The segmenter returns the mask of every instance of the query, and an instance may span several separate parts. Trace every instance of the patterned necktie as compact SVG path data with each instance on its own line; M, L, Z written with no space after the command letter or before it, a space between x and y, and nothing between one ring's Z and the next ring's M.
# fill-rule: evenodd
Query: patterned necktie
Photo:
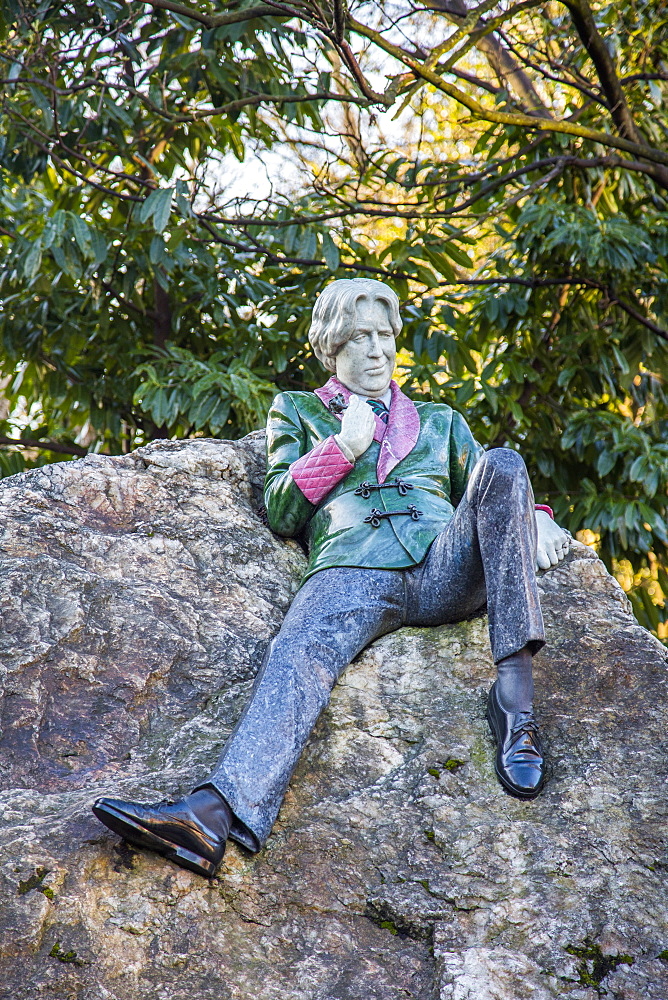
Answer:
M383 400L367 398L368 405L372 408L373 412L386 424L388 423L389 411Z

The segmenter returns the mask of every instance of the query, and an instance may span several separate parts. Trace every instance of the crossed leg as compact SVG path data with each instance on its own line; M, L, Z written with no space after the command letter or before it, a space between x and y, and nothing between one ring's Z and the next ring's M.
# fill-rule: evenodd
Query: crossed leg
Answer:
M534 570L536 534L532 492L522 458L507 449L495 449L481 457L455 515L433 543L423 563L408 571L337 567L314 574L298 592L277 636L269 645L248 704L211 775L180 803L146 807L117 800L98 800L94 808L99 819L129 839L156 850L202 874L212 874L223 855L225 841L229 835L254 852L260 849L269 835L295 765L338 677L351 660L375 639L406 624L429 626L463 619L487 602L492 650L502 678L503 664L508 681L531 674L531 654L543 645L542 621ZM496 771L508 791L519 790L503 778L513 754L520 771L533 772L526 797L533 797L543 785L542 758L531 712L507 712L494 695L496 684L490 693L489 720L498 744ZM177 831L179 845L170 851L168 830ZM198 823L206 830L200 837Z

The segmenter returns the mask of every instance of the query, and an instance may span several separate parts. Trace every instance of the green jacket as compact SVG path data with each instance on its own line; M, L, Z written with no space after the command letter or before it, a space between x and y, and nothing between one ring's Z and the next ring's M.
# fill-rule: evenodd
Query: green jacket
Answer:
M432 542L447 524L464 493L472 470L482 452L463 417L447 405L410 401L393 382L388 428L377 418L377 435L367 451L351 466L331 438L340 430L340 417L328 408L330 401L347 403L349 391L333 378L318 392L283 392L275 398L267 421L267 471L264 496L271 529L286 537L304 535L310 556L305 579L320 570L336 566L395 569L411 567L422 561ZM323 475L316 467L315 487L297 485L304 477L304 471L317 466L318 455L324 456ZM373 508L381 514L408 510L410 505L422 512L369 519ZM397 478L406 485L390 485ZM369 482L371 489L359 488ZM386 483L382 490L373 486Z

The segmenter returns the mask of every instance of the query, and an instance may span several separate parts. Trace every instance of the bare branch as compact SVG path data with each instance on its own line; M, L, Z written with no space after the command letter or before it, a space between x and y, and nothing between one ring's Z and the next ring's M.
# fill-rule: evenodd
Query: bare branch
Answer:
M469 73L456 67L453 67L450 72L455 76L475 86L485 90L495 96L501 92L501 88L496 86Z
M58 442L22 437L16 438L0 435L0 445L11 446L17 446L22 448L37 449L80 457L85 457L88 453L87 449L75 444L65 445Z
M642 138L633 119L618 79L614 64L604 40L598 31L590 8L586 0L562 0L570 13L579 36L596 69L603 91L606 96L612 117L621 135L637 143L642 143Z
M265 16L276 16L276 8L282 9L282 5L276 4L263 4L224 14L211 15L190 6L168 0L147 0L148 5L155 9L168 11L190 19L210 29L224 25L237 23ZM290 10L282 16L295 16L295 12Z
M309 94L299 94L277 95L261 93L209 109L195 109L187 114L173 114L161 108L150 101L147 96L136 90L129 91L137 96L148 109L168 120L178 123L186 123L226 114L231 114L249 107L256 107L264 103L278 105L316 101L332 101L368 106L370 100L352 95L326 91Z
M668 331L664 330L648 318L642 315L635 307L619 298L612 289L606 288L611 303L616 304L626 313L658 336L668 342Z
M136 305L126 298L113 287L113 285L106 281L101 282L103 288L110 293L112 297L116 299L120 305L144 317L155 319L155 314L153 310L146 310Z
M241 228L260 225L267 228L283 229L296 224L306 225L347 218L362 216L366 218L437 219L449 218L458 215L484 197L522 176L549 168L558 167L558 172L568 168L583 170L606 168L621 168L647 173L652 169L645 163L624 160L615 156L585 158L555 155L531 162L490 180L474 195L448 209L429 211L419 202L406 208L406 202L389 202L366 198L353 201L348 201L335 192L322 188L323 193L338 200L344 206L337 211L303 214L292 214L286 219L269 218L266 214L239 216L222 216L208 210L199 217L213 223ZM447 178L440 182L445 187L471 187L483 179L487 172L477 172L471 175ZM500 213L506 206L507 202L498 208ZM543 177L537 182L543 184Z
M620 83L624 84L626 83L638 81L668 81L668 74L665 73L655 72L653 73L638 73L625 76L620 78Z
M609 106L603 95L594 91L590 87L578 82L574 79L569 79L549 72L542 66L523 56L502 31L500 34L509 51L526 67L538 73L542 78L576 90L591 101L600 104L609 110ZM555 68L555 63L551 60L547 59L551 68ZM564 73L568 71L556 64Z
M474 45L485 54L492 69L496 74L503 87L507 87L517 95L528 112L544 117L551 118L551 113L540 97L528 75L518 66L512 56L493 33L494 28L500 26L516 8L512 8L501 17L491 20L489 24L481 20L475 24L475 30L470 34L469 45ZM441 0L433 0L433 9L440 9L455 23L469 24L472 16L463 0L452 0L448 3L441 3ZM455 64L452 57L443 69L451 70ZM465 53L465 48L454 54L458 58ZM518 6L538 6L534 2Z
M336 46L350 70L360 90L369 101L389 107L393 102L393 98L388 96L376 93L368 84L351 48L347 41L344 39Z
M627 138L638 144L643 144L643 138L634 121L618 78L614 63L603 38L599 33L591 10L586 0L562 0L572 16L573 22L583 44L596 68L601 86L606 96L612 118L622 137ZM668 189L668 171L660 165L655 167L652 176L663 187ZM639 152L639 155L661 164L666 162Z
M668 166L668 154L659 149L635 142L622 137L590 129L569 120L545 119L522 113L510 113L483 106L474 98L457 87L449 83L438 73L425 67L420 61L389 41L379 32L351 18L350 27L352 31L371 40L386 52L411 69L416 77L422 79L450 97L469 110L474 119L517 126L522 128L567 134L607 146L624 150L649 161Z
M333 0L335 37L338 44L342 43L344 39L345 26L347 13L343 0Z

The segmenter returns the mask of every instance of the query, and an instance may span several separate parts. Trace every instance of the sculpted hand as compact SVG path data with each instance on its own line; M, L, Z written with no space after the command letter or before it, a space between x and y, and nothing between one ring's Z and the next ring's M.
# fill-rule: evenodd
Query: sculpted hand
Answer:
M375 430L375 419L373 411L366 401L352 393L348 406L343 415L341 425L341 431L336 435L336 439L350 451L356 460L366 451L372 442Z
M570 547L570 538L545 511L537 510L535 514L538 538L537 543L537 552L536 561L537 569L547 569L558 564L566 555Z

